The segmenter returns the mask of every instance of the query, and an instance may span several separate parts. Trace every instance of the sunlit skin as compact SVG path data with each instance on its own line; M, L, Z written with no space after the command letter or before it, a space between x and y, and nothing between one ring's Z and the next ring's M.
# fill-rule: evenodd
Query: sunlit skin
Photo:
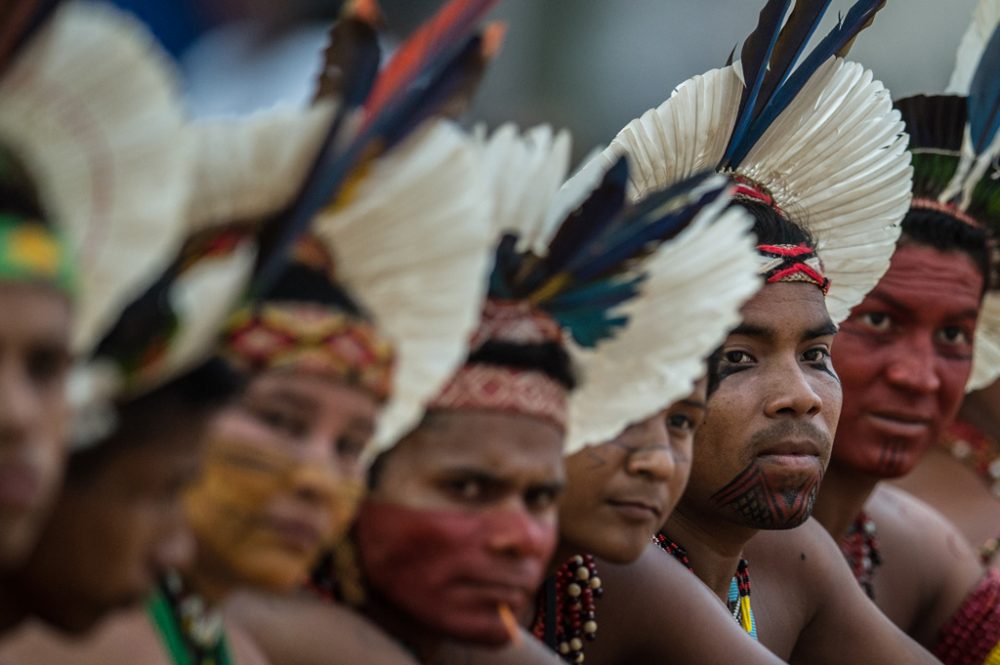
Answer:
M196 586L211 599L218 600L238 587L257 587L284 592L302 583L324 547L340 537L353 513L364 471L359 457L373 435L378 404L372 395L316 373L270 370L253 379L240 399L220 412L210 426L206 444L206 459L217 461L219 478L230 486L221 490L204 489L197 483L189 496L188 509L199 545L197 562L190 574Z
M743 309L743 321L728 337L719 352L718 387L709 397L707 416L696 437L690 483L677 511L680 520L709 530L727 523L750 530L792 528L807 519L829 457L841 404L841 385L833 369L830 356L835 331L820 290L805 284L781 283L766 286ZM674 536L671 522L666 531Z
M575 553L589 553L603 560L624 564L636 560L648 545L650 535L660 528L683 494L690 471L694 433L704 418L707 380L702 379L692 394L642 422L631 425L612 441L586 448L566 458L566 487L559 504L560 545L552 564L558 565Z
M969 256L958 251L944 252L918 245L902 245L895 251L889 271L842 325L833 362L844 384L845 401L832 463L878 478L891 478L907 474L938 438L957 413L971 369L974 336L983 288L983 277Z
M64 438L69 416L66 398L66 384L70 363L70 340L71 306L67 297L49 286L4 282L0 291L0 309L4 314L0 319L0 570L9 569L28 555L61 480L64 455Z
M387 456L362 511L357 528L363 571L374 592L369 609L380 623L405 642L432 647L434 642L449 637L476 643L500 645L510 638L499 616L499 605L505 604L520 617L529 612L555 546L557 533L557 499L563 485L562 430L548 421L511 412L469 411L434 411Z

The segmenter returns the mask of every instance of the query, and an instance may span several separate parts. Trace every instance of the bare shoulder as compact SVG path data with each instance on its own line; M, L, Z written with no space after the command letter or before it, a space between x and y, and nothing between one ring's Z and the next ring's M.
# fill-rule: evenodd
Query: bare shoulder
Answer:
M241 665L269 665L270 661L256 642L242 626L230 620L226 620L226 634L229 648L235 662Z
M415 660L394 640L366 618L347 608L304 595L287 597L253 593L239 593L226 604L226 616L232 623L251 635L269 663L273 665L345 665L363 662L376 662L387 665L415 665Z
M693 574L652 543L636 562L627 565L599 564L605 592L597 607L598 629L597 639L586 650L587 664L608 665L626 662L636 665L659 664L666 660L694 665L709 665L731 661L733 653L739 653L741 664L773 664L782 662L763 647L749 639L732 618L724 604Z
M56 662L65 665L129 665L137 662L146 665L170 665L169 658L159 636L141 608L115 614L102 622L84 638L69 638L38 622L28 622L12 634L6 635L0 646L0 661L26 665L51 665Z
M904 490L882 483L873 494L864 508L876 525L883 563L875 579L877 596L900 596L905 587L914 588L912 606L905 614L910 617L902 627L924 644L930 644L940 628L960 606L982 577L983 570L976 553L955 525L930 505Z

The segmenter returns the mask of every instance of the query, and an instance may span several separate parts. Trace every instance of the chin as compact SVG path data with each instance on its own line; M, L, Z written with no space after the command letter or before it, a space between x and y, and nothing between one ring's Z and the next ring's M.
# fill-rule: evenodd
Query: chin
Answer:
M453 621L447 621L440 627L440 631L448 637L458 641L479 646L493 648L501 648L511 643L512 638L497 614L493 612L491 616L469 616Z

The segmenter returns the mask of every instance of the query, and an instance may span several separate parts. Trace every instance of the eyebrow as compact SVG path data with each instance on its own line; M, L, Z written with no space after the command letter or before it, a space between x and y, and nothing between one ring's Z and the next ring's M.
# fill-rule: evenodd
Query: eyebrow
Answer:
M879 293L871 293L870 297L879 300L888 305L898 310L910 312L912 308L899 301L891 296ZM955 315L951 318L956 319L977 318L980 313L980 308L969 308Z
M801 338L804 341L821 337L835 335L838 331L837 327L829 318L825 322L816 327L806 331Z
M680 400L680 404L688 406L694 408L704 410L706 409L706 403L702 401L696 400L686 399Z
M280 400L286 402L299 409L307 411L316 411L316 405L315 401L289 390L281 388L277 388L266 394L259 394L255 397L259 399L274 400Z
M730 332L730 335L744 336L748 337L766 339L773 339L775 335L773 329L754 324L742 323Z

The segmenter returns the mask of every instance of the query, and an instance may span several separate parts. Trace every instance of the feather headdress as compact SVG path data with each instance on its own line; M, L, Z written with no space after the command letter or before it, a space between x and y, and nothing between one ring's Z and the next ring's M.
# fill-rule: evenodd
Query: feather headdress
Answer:
M791 0L770 0L762 10L758 26L745 42L738 62L682 82L667 101L625 126L600 158L599 167L606 168L626 154L633 169L629 193L634 200L706 168L731 174L763 192L763 197L807 228L817 240L817 251L831 284L826 304L834 321L842 320L875 284L887 268L899 234L899 225L909 205L911 172L902 122L892 106L888 91L866 69L841 57L884 2L869 0L857 1L834 29L799 61L829 2L799 0L785 22Z
M704 371L702 362L735 318L739 306L759 284L751 241L744 234L749 224L739 211L714 225L730 194L726 179L703 172L632 207L626 204L627 166L623 160L597 178L583 172L560 187L568 170L569 136L541 126L522 133L510 125L499 128L485 142L483 159L492 182L494 230L501 235L482 318L471 343L472 359L455 375L430 408L511 410L546 419L567 431L572 447L612 438L627 425L650 415L690 390L692 382ZM584 372L580 401L539 369L510 367L477 358L477 351L492 343L515 345L555 344L566 350ZM683 325L684 341L660 327L668 315L696 318L705 328L694 335ZM741 283L720 287L706 273L728 261L716 278L734 277ZM722 296L712 304L688 296L704 287ZM632 400L614 399L623 393L633 395L632 388L656 390ZM720 241L715 255L701 254L712 241Z
M981 0L958 51L956 68L949 86L951 94L931 96L919 95L896 101L911 137L910 146L914 164L913 208L933 210L973 226L984 228L991 243L995 245L1000 229L1000 168L997 164L1000 150L1000 4L996 0ZM986 386L1000 376L1000 293L996 289L997 269L993 265L993 274L988 277L992 283L983 300L976 331L973 370L966 388L971 391Z
M332 375L388 401L379 417L376 442L393 441L422 414L423 406L460 363L482 299L492 243L488 227L490 206L477 164L475 143L449 122L432 117L453 110L455 98L470 93L470 69L478 72L497 44L485 45L474 24L493 2L453 0L414 34L376 78L380 56L375 33L381 15L373 2L349 2L346 15L333 28L310 125L291 119L300 130L288 135L288 118L271 118L261 125L260 158L283 160L289 173L304 173L305 183L289 208L265 224L254 302L237 314L226 332L227 355L253 367L287 366ZM278 184L259 190L251 178L240 178L237 185L255 200L287 201L289 189ZM303 168L297 142L319 148L313 168ZM307 235L287 260L279 248L303 230ZM254 151L246 150L247 175L253 175ZM249 199L236 196L225 198L241 206ZM227 172L217 190L229 189Z

